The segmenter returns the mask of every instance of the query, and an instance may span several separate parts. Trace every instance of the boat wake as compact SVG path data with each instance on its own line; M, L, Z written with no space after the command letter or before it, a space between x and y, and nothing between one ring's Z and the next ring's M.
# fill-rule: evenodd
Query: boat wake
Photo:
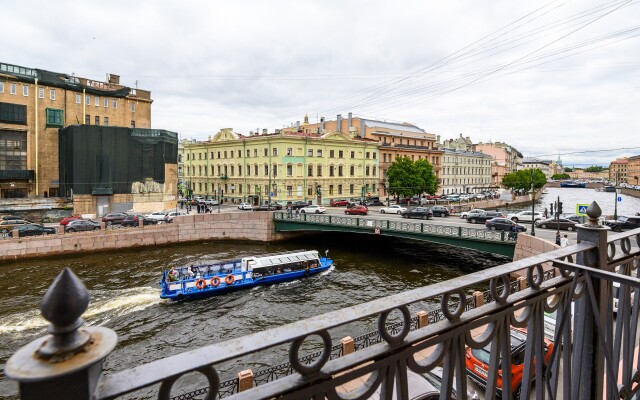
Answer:
M321 272L319 275L321 276L325 276L330 273L330 272L334 270L335 266L333 263L330 268L325 271Z
M139 287L120 290L99 290L90 292L91 300L89 308L83 315L88 325L92 325L92 320L102 317L107 313L111 314L109 319L145 309L162 301L159 297L158 290L150 287ZM3 322L0 326L0 334L17 333L38 329L43 329L49 324L41 315L38 309L9 315L3 317Z

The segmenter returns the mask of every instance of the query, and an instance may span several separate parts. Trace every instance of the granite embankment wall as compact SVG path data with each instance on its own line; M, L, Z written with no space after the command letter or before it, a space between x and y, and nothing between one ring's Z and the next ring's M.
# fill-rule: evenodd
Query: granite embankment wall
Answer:
M538 237L529 235L530 234L518 233L518 238L514 252L513 261L516 261L536 255L552 251L561 247L554 243ZM553 268L551 263L543 263L542 266L544 271ZM521 276L526 277L527 271L523 270L515 274L517 277Z
M266 242L287 239L290 235L275 232L272 212L249 212L245 213L199 214L176 218L175 223L151 226L73 233L63 233L38 237L16 238L0 240L0 260L12 260L45 256L126 248L188 242L203 240L246 240Z

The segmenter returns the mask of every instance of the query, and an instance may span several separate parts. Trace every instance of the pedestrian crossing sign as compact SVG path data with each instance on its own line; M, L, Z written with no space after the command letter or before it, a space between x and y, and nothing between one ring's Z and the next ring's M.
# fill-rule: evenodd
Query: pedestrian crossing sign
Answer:
M577 204L576 207L576 214L580 216L584 216L588 215L586 213L589 205L587 204Z

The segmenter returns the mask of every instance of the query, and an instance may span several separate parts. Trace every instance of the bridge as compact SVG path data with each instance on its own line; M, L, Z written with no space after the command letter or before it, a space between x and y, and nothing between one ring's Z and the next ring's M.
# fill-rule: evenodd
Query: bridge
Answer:
M466 398L468 379L479 369L466 366L471 349L489 349L486 371L482 373L487 399L496 398L500 390L503 399L631 399L639 395L637 352L640 344L639 315L640 307L640 230L610 234L609 228L599 225L600 209L594 201L587 211L589 222L577 228L577 244L430 285L319 315L278 327L194 349L123 370L104 372L102 365L116 345L119 335L107 327L85 326L81 317L89 304L89 292L70 269L63 270L46 292L41 302L41 313L51 324L46 335L31 342L15 352L5 365L5 376L18 382L21 400L49 399L103 400L129 397L140 390L148 390L159 399L215 399L226 396L217 369L232 362L240 365L255 354L284 346L288 347L291 373L265 380L239 378L236 389L224 398L235 399L408 399L410 391L409 375L426 373L439 365L442 369L442 386L439 399L450 399L455 391L459 399ZM353 322L371 320L379 339L365 347L334 353L339 332L353 331ZM199 374L207 380L207 386L196 396L187 396L178 384L191 374ZM526 344L516 358L512 352L511 326L526 329ZM301 350L309 338L319 338L322 345L313 356L301 357ZM441 318L428 320L420 311L426 304L435 305ZM545 314L557 312L556 322L548 332L554 348L548 345ZM480 288L487 288L488 296L478 295L471 309L466 300ZM517 272L523 274L516 290L511 283L509 276ZM552 276L545 277L544 266L552 268ZM522 373L501 374L515 367ZM614 319L614 299L617 303L617 314Z
M446 226L411 220L385 219L349 216L318 214L290 214L283 212L274 212L275 232L313 231L325 231L346 232L401 237L466 248L507 256L513 258L516 241L509 240L507 232L459 226Z

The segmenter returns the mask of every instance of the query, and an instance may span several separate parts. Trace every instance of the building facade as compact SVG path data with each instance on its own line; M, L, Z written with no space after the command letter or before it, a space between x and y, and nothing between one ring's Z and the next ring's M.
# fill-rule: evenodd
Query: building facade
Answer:
M628 157L627 183L633 185L640 185L640 155L636 156Z
M439 147L438 143L439 139L435 134L429 133L414 125L407 123L400 123L383 121L354 116L350 112L345 119L341 114L337 115L335 120L326 121L322 117L317 123L309 123L306 115L302 124L297 123L293 126L283 130L289 132L313 133L336 132L378 142L380 147L380 172L374 192L379 196L388 196L387 189L387 177L386 172L390 165L399 157L407 157L413 160L426 159L433 167L434 173L440 178L443 151Z
M552 161L547 160L543 160L532 157L526 157L523 159L522 166L519 168L524 170L535 169L540 169L544 174L547 179L550 179L553 174L553 170L551 166Z
M151 127L151 95L149 91L130 88L119 84L119 76L111 74L104 82L38 69L0 63L0 198L53 197L60 196L58 149L58 129L71 125L91 125L147 128Z
M623 183L628 183L628 173L629 159L625 157L614 160L610 163L609 170L609 180L618 184Z
M494 188L498 188L502 186L502 179L508 174L517 171L522 163L523 157L521 153L516 149L514 147L502 142L483 143L482 142L473 145L474 151L481 152L489 155L492 157L491 166L491 186Z
M219 198L236 203L249 202L255 205L276 201L282 204L291 201L311 201L316 204L329 204L332 199L356 197L376 193L378 189L380 169L379 142L340 132L308 133L297 131L280 131L276 133L253 133L248 136L241 135L228 128L221 131L208 141L184 144L184 180L194 195Z
M492 188L492 158L490 155L475 151L473 151L473 145L469 137L464 137L461 135L457 138L444 141L442 147L443 154L442 158L441 185L439 193L443 194L464 193L478 193Z

